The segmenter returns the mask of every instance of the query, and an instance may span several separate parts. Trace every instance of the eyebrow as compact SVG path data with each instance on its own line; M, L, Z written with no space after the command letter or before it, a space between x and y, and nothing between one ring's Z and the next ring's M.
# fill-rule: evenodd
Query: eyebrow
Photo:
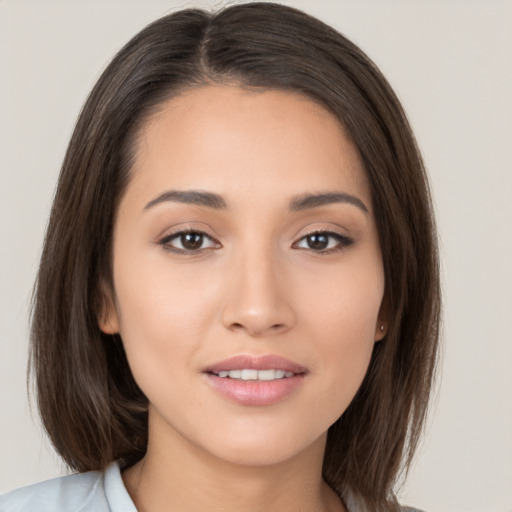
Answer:
M299 211L335 203L345 203L353 205L357 207L367 214L369 211L365 204L357 197L346 193L336 192L325 192L327 193L307 194L296 196L290 203L290 211Z
M222 197L214 193L199 191L183 191L171 190L163 193L145 205L144 210L146 210L158 204L169 201L204 206L215 209L226 209L227 207L226 203Z
M225 200L219 195L214 193L201 191L187 191L171 190L161 194L146 204L143 210L147 210L159 204L166 202L175 202L203 206L219 210L228 208ZM297 196L291 199L289 207L290 211L300 211L330 204L339 203L344 203L354 205L366 213L370 212L361 200L355 196L345 193L337 192L314 193L309 193Z

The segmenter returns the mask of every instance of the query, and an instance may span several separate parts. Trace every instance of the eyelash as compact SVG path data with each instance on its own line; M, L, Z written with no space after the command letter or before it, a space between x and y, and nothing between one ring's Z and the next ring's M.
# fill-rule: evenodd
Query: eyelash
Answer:
M203 231L194 229L175 232L164 237L158 243L167 251L187 256L199 254L207 250L220 247L220 243ZM307 250L317 254L330 254L340 252L353 245L354 241L352 238L335 232L324 230L318 230L307 234L294 243L292 247L302 250ZM212 242L212 246L204 248L194 249L177 248L172 246L171 242L175 240L180 240L183 247L183 237L188 235L198 235L204 238L208 239ZM325 249L317 250L306 247L296 247L301 242L308 239L308 237L321 236L336 240L336 246ZM331 243L328 240L328 245Z
M315 250L311 248L301 248L301 249L313 251L311 252L322 255L335 253L340 252L353 245L354 241L353 239L345 235L339 233L326 230L319 230L308 233L299 239L299 241L293 244L294 248L298 243L308 239L308 237L319 236L324 236L330 239L334 239L336 242L336 246L321 250ZM331 244L329 240L328 245Z
M212 241L214 247L216 246L220 247L220 243L203 231L195 229L190 229L186 230L182 230L168 235L161 239L158 243L167 251L179 254L188 255L193 255L201 253L211 248L191 249L190 250L173 247L170 245L173 240L180 239L183 243L183 238L187 235L199 235Z

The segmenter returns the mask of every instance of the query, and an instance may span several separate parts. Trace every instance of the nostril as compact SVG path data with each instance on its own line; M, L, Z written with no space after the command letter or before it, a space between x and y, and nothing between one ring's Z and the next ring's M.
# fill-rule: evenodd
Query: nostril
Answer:
M251 335L255 335L264 331L270 332L277 333L284 329L287 325L283 323L272 324L266 328L259 327L251 324L245 325L244 323L236 322L232 322L230 328L234 331L248 331Z

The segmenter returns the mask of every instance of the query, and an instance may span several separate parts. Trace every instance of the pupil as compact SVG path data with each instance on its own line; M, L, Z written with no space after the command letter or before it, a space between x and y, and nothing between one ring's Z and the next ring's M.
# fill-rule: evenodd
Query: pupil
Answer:
M328 246L328 236L320 234L313 234L308 237L308 246L312 249L317 249L315 250L324 249Z
M200 248L202 244L203 239L203 235L196 233L188 233L182 236L182 244L185 249L195 250Z

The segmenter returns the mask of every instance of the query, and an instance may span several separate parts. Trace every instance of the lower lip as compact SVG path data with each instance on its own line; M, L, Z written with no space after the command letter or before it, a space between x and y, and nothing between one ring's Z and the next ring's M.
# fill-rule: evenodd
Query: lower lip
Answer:
M206 374L210 385L221 395L239 404L255 406L271 405L284 399L295 391L301 384L304 378L304 374L299 374L292 377L278 379L270 381L248 380L247 381L228 378L222 378L212 374Z

